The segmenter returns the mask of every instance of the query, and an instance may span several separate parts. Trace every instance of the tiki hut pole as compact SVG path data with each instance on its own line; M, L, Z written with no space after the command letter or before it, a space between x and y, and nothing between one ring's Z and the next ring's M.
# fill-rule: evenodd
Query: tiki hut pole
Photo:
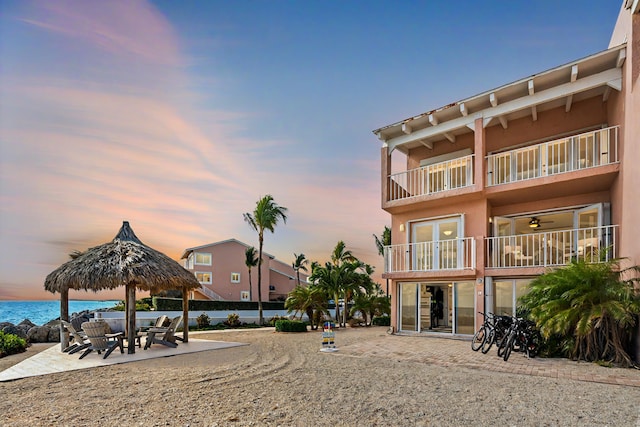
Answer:
M189 319L188 315L189 309L189 290L185 287L183 287L182 292L182 296L183 302L182 300L183 316L183 340L186 344L188 341L188 331L189 333L188 327Z
M127 348L128 354L134 354L135 352L136 319L136 309L135 286L134 284L127 284L126 287L126 308L125 306L127 320L126 323L126 334L128 342L128 346Z
M68 305L69 301L68 296L69 292L68 288L63 288L60 293L60 319L69 322L69 314ZM60 339L61 345L62 351L69 346L69 333L63 325L61 320L59 327L60 327Z

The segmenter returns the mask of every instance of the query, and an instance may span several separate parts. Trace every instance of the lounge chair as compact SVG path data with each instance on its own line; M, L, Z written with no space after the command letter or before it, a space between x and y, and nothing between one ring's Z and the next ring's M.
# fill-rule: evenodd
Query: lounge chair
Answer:
M149 329L153 328L157 328L164 327L164 323L168 321L168 316L164 315L160 315L162 316L157 317L153 325L147 326L143 326L139 327L136 331L135 337L135 341L140 349L141 346L141 338L147 333Z
M116 347L120 348L121 353L124 353L123 342L123 333L107 334L105 332L105 325L101 322L86 322L81 325L83 330L87 335L87 337L90 342L89 346L80 357L80 360L95 350L99 355L101 351L106 351L102 359L106 359Z
M70 345L62 351L66 353L73 354L88 347L89 347L90 343L87 339L86 334L81 331L77 331L75 327L71 323L61 320L63 326L69 333L71 340Z
M172 319L171 324L167 327L158 327L150 328L147 333L147 337L144 349L147 349L154 343L162 344L176 349L177 345L176 340L180 338L175 336L175 332L181 323L183 318L182 316L178 316Z

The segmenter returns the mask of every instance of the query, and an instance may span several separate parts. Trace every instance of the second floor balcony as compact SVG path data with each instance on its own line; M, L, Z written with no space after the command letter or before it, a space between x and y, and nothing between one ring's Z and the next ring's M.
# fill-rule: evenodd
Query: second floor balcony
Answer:
M454 239L412 243L386 246L384 250L385 273L408 272L425 272L449 270L460 270L475 269L475 238L468 237Z

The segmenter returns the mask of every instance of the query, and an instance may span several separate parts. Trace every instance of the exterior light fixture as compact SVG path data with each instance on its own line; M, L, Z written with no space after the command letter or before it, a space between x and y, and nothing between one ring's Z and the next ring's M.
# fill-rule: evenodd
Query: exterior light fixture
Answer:
M535 217L533 217L529 222L529 227L532 228L539 228L540 226L540 220Z

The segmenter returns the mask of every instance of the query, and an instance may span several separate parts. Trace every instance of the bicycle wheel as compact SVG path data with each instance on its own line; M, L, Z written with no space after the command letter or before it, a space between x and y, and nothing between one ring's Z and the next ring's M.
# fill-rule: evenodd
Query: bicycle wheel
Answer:
M528 358L532 358L536 357L539 351L540 345L542 339L538 331L534 331L529 338L527 343L526 354Z
M489 328L484 341L481 346L481 352L484 354L488 353L490 350L495 341L496 332L494 328Z
M482 326L474 335L471 343L471 347L473 351L478 351L481 347L486 339L486 335L485 326Z
M510 336L511 336L511 332L507 331L504 335L500 341L498 345L497 352L498 357L503 357L505 348Z
M516 334L511 334L508 339L505 346L504 350L503 359L506 362L509 358L514 346L515 342Z

